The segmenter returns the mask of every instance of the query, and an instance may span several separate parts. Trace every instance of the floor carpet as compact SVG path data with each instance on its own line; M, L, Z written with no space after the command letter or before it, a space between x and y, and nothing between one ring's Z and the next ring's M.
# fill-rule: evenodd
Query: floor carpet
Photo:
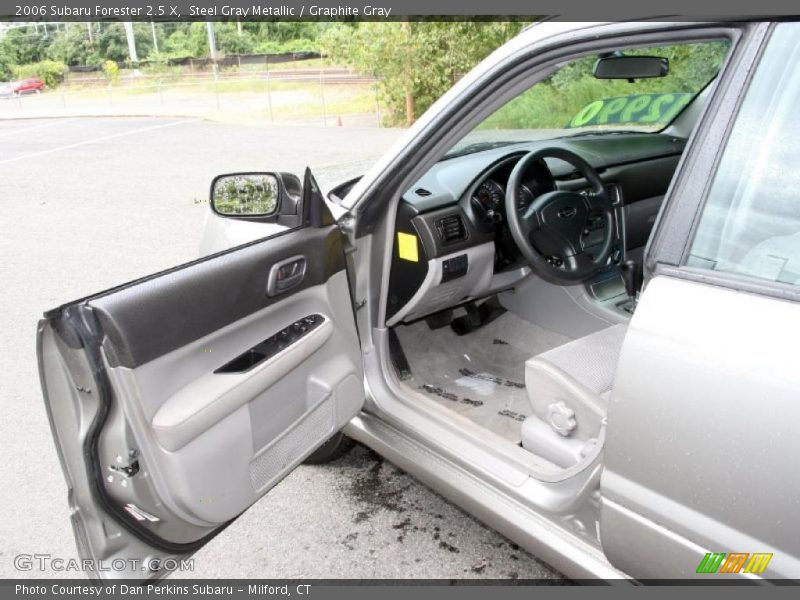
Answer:
M524 381L524 364L527 359L570 341L567 337L522 320L511 313L505 312L494 320L473 332L459 336L449 327L433 330L423 321L408 325L397 326L395 330L410 367L411 377L403 382L424 393L436 401L515 443L520 441L521 423L531 412Z

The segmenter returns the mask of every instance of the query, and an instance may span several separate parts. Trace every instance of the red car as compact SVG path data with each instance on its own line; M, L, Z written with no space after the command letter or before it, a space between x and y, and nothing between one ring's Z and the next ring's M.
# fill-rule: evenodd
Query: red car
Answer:
M16 81L11 84L12 92L17 95L21 95L27 93L39 93L44 89L45 85L41 79L34 77Z

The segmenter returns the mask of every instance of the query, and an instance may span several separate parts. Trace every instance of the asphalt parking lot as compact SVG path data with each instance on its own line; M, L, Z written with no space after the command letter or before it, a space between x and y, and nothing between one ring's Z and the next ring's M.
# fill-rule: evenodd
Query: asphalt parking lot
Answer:
M43 311L64 302L197 257L208 186L213 175L228 171L283 170L298 172L310 164L323 189L363 171L399 134L398 130L299 126L250 127L186 119L79 118L0 122L0 264L3 304L0 358L2 487L0 530L0 577L75 576L79 573L21 572L14 569L14 555L44 553L68 559L76 556L66 501L66 488L52 441L39 388L35 350L36 322ZM361 446L343 458L327 466L303 466L197 554L191 577L327 578L535 578L556 576L545 565Z

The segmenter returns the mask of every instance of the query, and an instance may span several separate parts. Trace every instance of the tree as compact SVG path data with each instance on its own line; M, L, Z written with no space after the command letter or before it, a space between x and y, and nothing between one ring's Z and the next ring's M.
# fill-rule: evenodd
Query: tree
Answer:
M101 59L125 62L129 60L129 54L126 36L123 23L119 22L103 24L101 31L95 38L95 43L97 54ZM141 61L153 52L152 36L149 23L134 23L133 29L138 57Z
M257 40L281 43L301 39L316 40L322 33L334 24L330 22L296 21L265 21L263 22L247 22L243 23L243 29L252 33Z
M171 57L182 58L191 56L189 49L189 38L186 31L179 29L172 32L164 41L160 48L163 53Z
M38 33L33 26L9 29L0 40L0 80L13 78L13 66L37 62L46 59L46 50L51 40L44 36L44 25ZM55 34L55 30L51 28L49 33L50 37Z
M187 48L191 56L198 57L208 56L210 52L208 44L208 36L206 23L202 22L194 22L190 24L188 33Z
M100 58L96 53L94 44L89 40L87 30L83 24L65 23L64 28L53 36L53 41L47 49L47 56L52 60L61 62L67 65L76 65L95 64L99 62Z
M238 54L245 54L254 52L256 45L256 40L251 32L243 29L241 34L238 33L236 23L225 22L227 23L217 23L215 26L215 34L217 49L223 53Z
M322 49L334 62L350 65L360 72L380 78L379 90L384 103L390 111L388 118L389 125L406 122L407 96L408 92L416 117L420 114L476 64L496 48L519 32L526 23L518 22L423 22L406 23L388 22L370 22L333 25L326 30L320 41Z

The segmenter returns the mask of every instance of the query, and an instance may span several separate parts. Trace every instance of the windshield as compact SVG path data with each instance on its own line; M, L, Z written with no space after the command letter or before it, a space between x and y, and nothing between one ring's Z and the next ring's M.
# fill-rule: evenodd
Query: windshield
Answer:
M593 72L599 56L589 56L569 62L549 77L537 83L510 101L485 120L448 152L445 158L493 148L510 143L598 132L657 132L669 125L716 76L729 49L728 40L715 40L702 42L643 48L610 53L614 55L660 57L668 59L669 69L665 76L641 79L598 79Z

